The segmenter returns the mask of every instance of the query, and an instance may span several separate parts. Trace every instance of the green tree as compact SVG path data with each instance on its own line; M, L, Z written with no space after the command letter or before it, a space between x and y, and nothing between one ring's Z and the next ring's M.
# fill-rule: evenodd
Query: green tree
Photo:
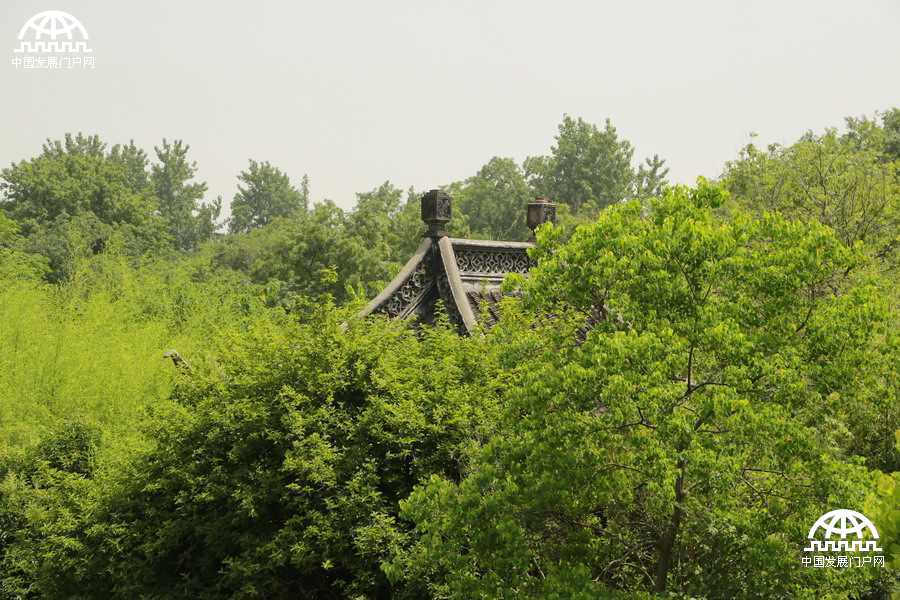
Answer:
M885 133L885 147L884 145L885 154L892 160L900 160L900 108L893 107L882 115L882 122Z
M22 278L27 279L39 279L46 274L48 267L45 257L25 251L26 240L20 234L20 229L17 223L0 211L0 281Z
M303 211L306 212L310 209L310 186L308 174L304 174L301 180L300 192Z
M401 192L388 183L372 192L360 194L360 203L350 215L328 200L318 203L307 213L298 213L294 216L277 218L267 225L239 235L228 236L211 247L211 264L245 273L255 282L265 285L272 291L273 298L290 303L292 298L328 294L335 300L343 302L353 295L368 296L378 292L408 258L418 238L412 237L412 245L404 236L421 234L421 222L413 231L409 226L409 211L400 207Z
M228 227L232 233L244 232L266 225L276 218L288 216L308 209L309 197L308 179L305 174L300 192L291 183L289 177L283 172L269 163L250 160L249 168L241 172L238 177L240 183L231 205L232 216Z
M631 143L621 138L608 118L602 130L592 123L565 115L559 126L559 132L549 157L531 157L524 162L528 180L539 195L547 195L556 201L568 204L577 213L582 207L589 206L597 210L624 199L631 195L635 175L631 165L633 150Z
M890 373L898 357L883 355L875 342L891 327L885 302L874 286L861 282L834 293L835 283L863 259L820 224L792 222L773 214L720 221L713 211L725 199L721 190L702 182L695 191L676 186L647 208L635 200L605 210L595 224L579 228L567 243L559 243L554 228L542 229L535 257L540 263L521 284L523 301L510 300L496 335L510 379L501 401L506 409L497 433L481 451L462 482L436 476L402 503L402 515L416 523L417 543L386 566L394 580L419 582L437 597L601 597L616 589L716 598L842 597L878 585L879 572L859 569L830 572L799 568L799 557L810 523L833 506L862 507L876 477L848 453L853 444L847 404L871 401L863 374Z
M900 109L893 108L881 113L876 112L874 117L864 116L860 118L849 117L844 120L848 131L841 137L850 143L855 150L873 150L878 153L883 161L887 162L900 160ZM815 136L806 135L803 139L815 139Z
M164 138L160 147L154 147L158 162L151 167L150 182L158 200L160 213L166 222L171 237L176 248L183 250L193 250L202 242L210 238L216 227L215 222L221 212L221 197L209 204L202 202L207 187L205 182L192 182L197 170L197 163L186 158L190 147L179 140L170 143Z
M420 218L420 208L418 196L411 190L406 193L387 180L379 187L367 192L357 193L357 204L348 216L348 232L368 248L367 257L379 264L371 266L374 277L388 277L406 261L418 245L424 226Z
M669 168L665 166L665 160L654 154L652 158L645 159L645 163L640 165L635 176L634 196L638 198L651 198L661 196L666 185Z
M895 267L900 239L900 162L886 159L885 131L872 121L848 119L849 131L843 135L831 128L821 135L809 133L791 146L771 145L765 151L751 144L743 149L738 160L727 163L724 180L739 206L757 211L776 210L792 218L818 221L834 229L840 239L849 246L861 242L884 266Z
M10 217L19 222L26 234L37 224L49 222L61 215L75 215L91 213L103 222L109 224L148 225L156 208L156 204L146 188L134 179L134 164L140 157L123 160L120 148L116 146L112 153L107 153L105 144L96 136L66 134L64 141L46 141L40 155L30 160L24 160L3 170L0 186L4 196L3 209Z
M108 157L111 162L121 164L125 171L128 187L134 190L147 190L150 186L150 182L148 170L149 161L146 152L136 146L132 140L126 145L118 144L114 145L111 149Z
M46 435L40 442L13 458L0 456L0 598L66 597L77 583L72 558L82 547L78 540L85 513L89 510L90 485L95 465L95 455L99 442L99 431L77 422L68 422ZM56 547L47 543L48 539L67 540L70 545Z
M454 208L464 215L473 236L483 238L505 240L526 240L530 234L525 222L527 204L532 198L531 191L522 170L513 159L494 157L475 174L450 191L454 199Z
M51 267L46 276L52 281L59 281L69 276L78 257L103 251L111 237L119 237L130 256L138 256L166 248L169 244L164 221L158 214L158 201L148 186L145 173L146 157L133 145L115 146L109 151L99 137L67 134L63 140L46 142L39 156L12 165L0 172L0 210L17 223L25 242L24 248L47 257Z

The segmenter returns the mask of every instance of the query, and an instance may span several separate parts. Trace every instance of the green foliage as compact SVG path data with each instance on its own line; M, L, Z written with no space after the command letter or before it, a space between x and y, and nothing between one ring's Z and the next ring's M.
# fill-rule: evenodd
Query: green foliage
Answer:
M849 131L842 136L833 128L820 135L808 134L791 146L772 145L764 151L751 144L743 149L738 160L728 163L724 179L739 206L756 211L776 210L792 218L818 221L834 229L839 238L848 245L862 243L868 252L889 268L896 268L900 226L900 163L886 144L886 131L872 121L848 119ZM892 117L885 117L886 123L891 123Z
M74 419L101 428L110 436L135 432L143 408L168 396L174 369L161 353L173 346L190 358L203 349L207 338L219 330L245 323L261 305L252 288L241 291L236 282L222 276L209 278L185 266L180 270L170 265L148 264L136 269L122 256L104 254L82 264L66 285L52 286L30 279L0 280L0 453L37 442L62 419Z
M68 422L16 458L0 456L0 598L71 597L76 584L77 554L86 551L78 536L83 532L85 517L91 506L91 481L95 466L95 457L100 437L98 431L77 422Z
M875 478L851 452L855 442L850 405L868 395L856 373L861 361L874 371L897 362L897 354L884 356L875 343L890 327L886 306L871 284L845 281L845 273L863 260L822 225L793 222L773 214L719 221L712 211L726 198L721 190L702 181L697 189L672 188L646 212L638 201L606 209L594 225L579 228L568 242L560 245L552 228L541 229L538 266L524 284L523 314L503 319L497 332L514 367L504 400L506 410L499 432L478 455L463 482L436 477L402 503L404 516L416 523L417 543L394 559L387 570L395 579L425 582L437 597L544 597L562 587L587 597L604 595L608 589L670 591L694 597L841 597L875 584L878 571L824 572L797 568L808 525L832 506L862 507Z
M513 159L494 157L473 176L461 183L450 187L448 191L454 199L454 209L464 215L472 237L502 240L527 240L531 233L525 224L526 204L531 200L532 193L522 170Z
M177 249L185 250L194 249L202 242L211 238L216 226L216 222L221 210L221 197L210 204L204 204L202 200L207 189L206 182L191 182L197 171L197 164L188 160L187 155L190 147L180 140L170 143L163 138L162 146L154 148L159 163L152 165L149 179L159 204L160 213L167 225L168 231ZM135 169L136 176L140 175L139 170Z
M665 160L661 159L658 155L654 154L652 158L645 159L645 163L640 165L635 175L635 188L634 195L638 198L651 198L661 196L667 183L666 178L670 169L665 166Z
M348 213L329 201L318 203L308 212L299 212L243 234L229 236L209 249L211 263L217 267L226 267L244 273L254 282L268 286L283 302L297 296L317 297L326 294L339 301L343 301L357 294L367 296L377 293L401 267L416 247L423 228L418 211L418 200L411 193L403 203L403 191L386 182L373 191L359 194L356 209Z
M90 212L106 224L123 223L148 226L147 217L157 207L144 187L135 184L131 162L123 160L121 148L109 153L98 137L66 134L64 141L47 141L38 157L11 166L3 170L1 187L5 197L4 210L10 217L26 226L36 222L48 222L63 214L74 215ZM147 159L131 156L131 160Z
M596 210L615 203L629 196L634 182L634 174L631 164L633 148L629 141L620 139L616 130L607 118L603 130L593 124L565 115L559 126L559 132L549 157L532 157L525 161L525 171L532 186L540 195L546 195L559 202L568 204L576 213L584 206L589 206Z
M451 235L524 240L525 203L539 193L560 200L558 225L541 227L531 275L509 277L500 326L460 339L442 315L436 327L353 317L360 300L373 295L401 268L421 239L418 194L386 183L359 195L352 211L326 201L310 206L308 177L297 190L277 167L251 161L235 200L230 234L213 236L219 204L202 205L205 190L181 141L156 147L156 165L133 143L108 148L97 137L71 136L2 171L0 210L0 598L223 598L228 597L479 598L873 598L888 591L892 571L803 569L798 558L811 522L835 506L859 509L874 520L897 569L900 359L896 290L898 111L872 118L848 119L846 133L808 134L790 148L748 149L727 168L724 189L701 180L695 189L667 187L665 162L655 156L632 170L632 148L607 121L604 129L565 116L551 155L529 158L521 168L511 159L493 158L472 177L445 187L454 197ZM176 367L162 352L175 347L191 366Z
M889 567L900 571L900 470L893 473L880 475L877 487L870 500L869 513L881 536L881 542ZM900 452L900 429L895 432L895 448Z
M43 277L49 268L45 257L25 252L26 239L20 235L20 229L17 223L7 217L4 213L0 211L0 282L15 279L37 279Z
M229 224L229 230L233 233L247 232L252 229L264 226L280 217L287 217L299 212L308 210L309 195L308 180L304 175L303 191L298 191L290 182L289 176L269 163L250 160L249 168L238 175L240 183L231 205L232 215Z
M34 593L42 597L65 597L45 565L65 555L72 585L86 596L197 598L246 597L385 597L389 585L378 564L409 535L396 520L398 501L407 496L418 481L434 474L457 481L463 475L468 454L491 434L497 408L496 363L490 359L483 339L460 339L449 326L417 334L400 323L371 322L342 325L349 313L324 305L300 325L281 319L222 336L217 366L193 371L181 379L171 402L156 404L146 435L156 443L125 470L98 482L93 497L91 513L76 527L65 530L57 519L46 525L59 533L43 540L42 555L32 570Z
M411 188L405 198L402 190L387 181L369 192L357 194L357 202L354 210L349 213L347 224L348 233L362 243L371 259L401 266L409 257L418 245L424 226L420 218L419 198ZM368 268L375 274L380 269L382 273L389 273L393 268L373 265Z
M150 166L146 154L132 143L109 148L96 136L66 134L63 141L46 141L40 156L9 166L0 173L1 210L18 224L25 240L23 249L45 257L50 268L46 276L50 282L64 281L73 275L78 261L103 251L109 244L119 245L128 256L158 255L168 248L191 249L212 236L222 203L203 204L201 200L206 189L205 183L191 183L197 167L187 159L188 146L179 141L171 144L164 139L162 146L155 149L159 163Z
M132 146L114 146L109 152L98 137L66 134L64 141L46 142L40 156L11 166L0 172L0 191L3 195L0 209L19 224L29 250L47 257L51 268L48 278L52 281L62 280L71 275L74 262L79 255L100 251L111 236L118 235L135 256L158 250L168 245L165 223L157 214L159 203L140 175L147 158Z
M900 160L900 108L895 107L884 113L882 117L882 121L885 135L884 153L891 160Z

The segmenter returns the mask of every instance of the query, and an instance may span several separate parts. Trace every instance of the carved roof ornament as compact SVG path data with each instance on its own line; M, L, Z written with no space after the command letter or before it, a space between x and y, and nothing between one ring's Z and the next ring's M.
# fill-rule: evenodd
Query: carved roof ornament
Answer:
M419 247L397 275L361 312L360 317L375 313L385 314L391 318L415 318L424 322L434 322L438 301L442 302L451 320L463 334L473 333L481 322L492 324L497 318L496 305L502 297L500 285L507 274L512 272L527 273L534 264L527 254L528 248L534 247L534 242L481 240L448 237L445 229L452 215L452 199L445 191L432 189L421 197L421 216L427 227ZM528 224L532 231L545 222L555 222L555 205L543 196L527 205Z
M452 212L451 205L451 197L446 192L436 189L432 189L423 195L421 199L421 218L429 226L426 235L433 237L445 236L444 226L450 221Z
M532 232L531 240L534 240L537 228L541 225L547 222L556 222L556 204L550 202L549 198L545 196L541 196L536 198L527 205L527 225Z

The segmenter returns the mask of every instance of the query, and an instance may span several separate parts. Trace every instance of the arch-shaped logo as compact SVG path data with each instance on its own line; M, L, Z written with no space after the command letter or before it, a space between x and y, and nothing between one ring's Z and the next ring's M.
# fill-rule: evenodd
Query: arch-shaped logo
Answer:
M19 46L15 49L15 53L51 53L62 54L89 53L93 51L87 44L89 37L87 31L80 21L72 15L62 11L51 10L41 12L33 16L23 25L18 34Z
M804 551L823 552L837 552L841 551L862 552L879 552L883 550L878 546L879 535L875 526L868 518L859 512L847 509L836 509L824 514L813 524L808 533L809 545Z

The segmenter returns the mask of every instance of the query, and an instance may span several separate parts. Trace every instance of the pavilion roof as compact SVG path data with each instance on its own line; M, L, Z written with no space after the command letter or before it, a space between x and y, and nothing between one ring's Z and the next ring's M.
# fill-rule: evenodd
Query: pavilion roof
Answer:
M527 273L534 264L526 251L535 245L533 241L502 241L453 238L445 234L444 227L450 220L451 202L449 195L439 190L431 190L422 197L422 217L428 227L416 251L390 283L361 311L360 316L381 313L393 318L414 318L424 322L434 322L438 302L442 302L450 319L464 335L476 331L480 321L490 325L498 319L497 304L502 297L501 284L508 273ZM534 230L541 223L555 219L555 206L542 197L528 204L528 225Z

